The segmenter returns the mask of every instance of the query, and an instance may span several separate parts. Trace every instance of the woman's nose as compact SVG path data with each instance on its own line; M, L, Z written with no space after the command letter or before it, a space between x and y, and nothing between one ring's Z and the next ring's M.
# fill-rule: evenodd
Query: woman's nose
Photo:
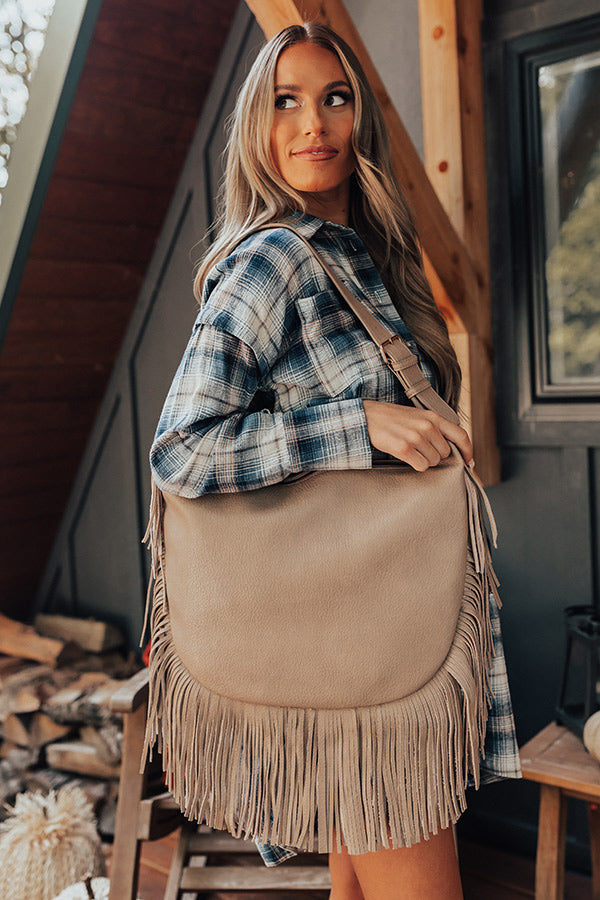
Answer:
M319 135L325 133L325 126L323 117L320 108L315 104L308 104L305 109L305 114L303 124L303 132L307 135L312 134Z

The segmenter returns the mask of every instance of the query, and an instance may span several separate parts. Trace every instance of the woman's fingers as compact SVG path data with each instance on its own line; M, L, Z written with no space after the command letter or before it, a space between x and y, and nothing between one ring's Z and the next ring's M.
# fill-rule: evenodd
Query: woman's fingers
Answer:
M450 422L442 418L442 422L441 427L445 435L460 451L466 464L470 464L473 459L473 448L471 440L465 429L460 426Z
M451 454L451 443L455 444L461 453L466 463L471 463L473 452L471 442L467 432L460 426L448 421L438 414L430 411L379 401L364 400L363 404L371 445L394 456L410 465L418 471L424 471L428 468L437 465Z

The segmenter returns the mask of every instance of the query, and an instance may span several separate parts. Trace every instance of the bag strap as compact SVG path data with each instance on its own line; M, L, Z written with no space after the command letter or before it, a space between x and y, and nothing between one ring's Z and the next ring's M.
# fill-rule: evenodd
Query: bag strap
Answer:
M418 358L410 349L400 334L389 329L376 319L364 303L352 293L306 238L297 229L286 223L276 222L258 226L254 231L283 227L291 231L301 239L320 264L346 303L362 324L371 338L377 345L385 363L402 385L407 397L416 406L434 411L455 424L459 424L459 419L456 413L435 390L420 370Z

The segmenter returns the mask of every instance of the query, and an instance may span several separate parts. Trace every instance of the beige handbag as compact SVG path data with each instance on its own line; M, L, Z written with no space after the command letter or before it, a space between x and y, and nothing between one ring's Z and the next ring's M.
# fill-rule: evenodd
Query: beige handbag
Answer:
M234 834L321 853L333 850L333 830L353 854L410 845L456 821L466 806L465 793L470 772L477 787L488 712L489 672L493 654L488 593L497 593L482 513L485 505L495 541L495 524L481 485L455 449L449 459L421 474L398 461L367 469L306 474L263 489L188 499L160 492L154 483L148 535L153 549L154 594L150 662L150 700L144 759L157 737L171 790L187 817ZM415 405L436 410L455 423L459 420L422 375L416 357L398 335L387 330L320 259L335 286L372 337Z

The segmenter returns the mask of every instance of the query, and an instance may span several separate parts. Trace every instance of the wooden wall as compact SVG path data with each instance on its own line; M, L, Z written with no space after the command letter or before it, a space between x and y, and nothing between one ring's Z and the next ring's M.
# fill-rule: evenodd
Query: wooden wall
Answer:
M0 358L0 419L3 423L0 447L0 608L10 615L26 618L103 394L149 262L238 0L206 0L173 4L166 0L104 0L71 110Z

